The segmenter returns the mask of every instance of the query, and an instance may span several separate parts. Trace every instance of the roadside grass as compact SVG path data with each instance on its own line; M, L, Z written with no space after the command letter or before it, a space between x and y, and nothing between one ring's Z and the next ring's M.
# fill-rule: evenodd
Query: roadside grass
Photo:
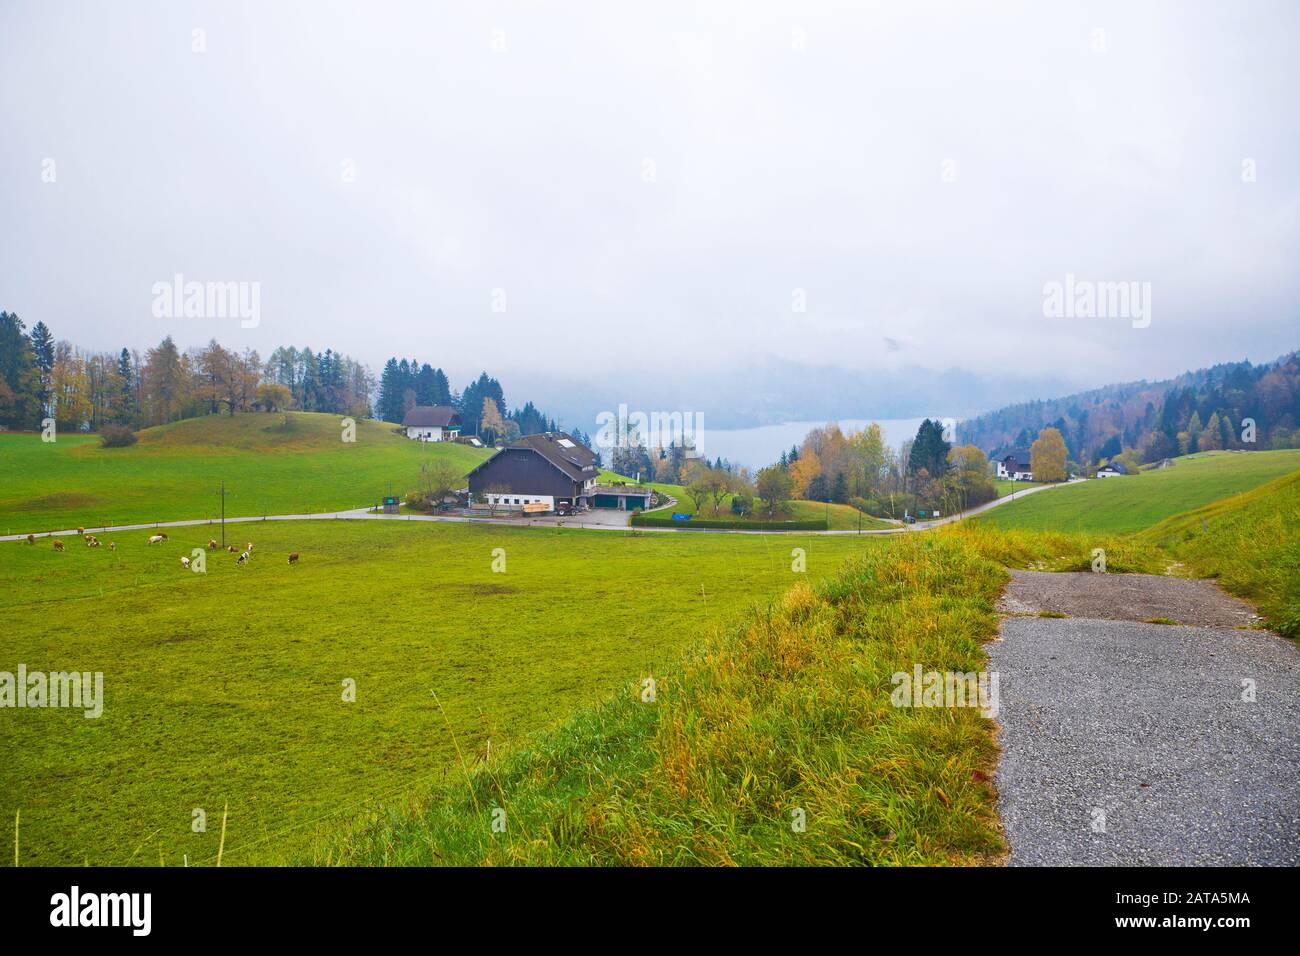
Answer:
M1270 627L1291 638L1300 638L1300 473L1293 473L1246 492L1162 521L1139 535L1141 542L1161 549L1182 565L1175 572L1192 576L1216 578L1225 589L1258 605L1263 618Z
M1137 475L1080 482L1021 498L970 519L978 524L1005 529L1024 529L1041 531L1123 533L1140 531L1166 518L1257 487L1300 468L1300 449L1248 452L1209 452L1175 459L1173 468L1144 471Z
M1131 573L1164 574L1168 559L1152 543L1127 535L1084 533L1065 533L994 529L982 523L967 521L944 528L945 533L961 535L984 555L1004 566L1020 569L1055 572L1092 571L1095 561L1103 557L1106 573Z
M418 443L393 433L391 425L370 421L356 421L355 443L342 442L341 416L320 413L210 415L141 431L138 443L126 448L103 448L95 435L60 434L56 442L46 444L35 434L0 433L0 534L212 517L220 513L219 485L225 480L227 517L332 511L371 505L390 492L401 497L417 484L423 461L447 460L465 473L490 453L455 443Z
M166 545L146 546L147 531L103 533L99 550L67 537L67 552L56 554L50 541L0 543L0 671L103 671L105 703L99 720L66 710L4 710L0 725L0 820L21 809L23 865L95 864L210 863L216 855L221 807L230 804L224 863L272 864L305 849L315 834L369 806L397 804L431 783L460 777L458 750L471 762L499 752L614 694L627 680L662 671L715 627L732 625L752 602L765 602L797 580L830 576L850 555L886 546L877 538L642 534L420 522L323 520L227 525L227 541L255 545L252 564L241 568L227 552L208 553L206 575L184 571L178 560L220 533L217 526L172 528ZM190 832L194 808L207 810L207 833ZM806 551L807 575L792 572L793 547ZM506 573L491 572L495 548L505 549ZM356 703L342 701L342 681L356 680ZM301 553L301 564L287 565L289 551Z
M644 699L644 684L632 684L610 701L578 712L560 728L535 737L527 748L433 787L422 802L371 816L322 840L301 862L350 865L753 865L964 864L994 861L1003 850L990 782L996 753L990 722L968 708L896 708L890 704L891 674L914 669L978 673L986 662L981 643L996 633L995 603L1006 573L958 534L904 535L852 557L839 573L815 587L802 582L696 646L678 665L658 671L655 700Z
M1018 482L1008 479L993 479L993 483L996 493L996 497L1001 498L1018 491L1032 486L1022 482Z

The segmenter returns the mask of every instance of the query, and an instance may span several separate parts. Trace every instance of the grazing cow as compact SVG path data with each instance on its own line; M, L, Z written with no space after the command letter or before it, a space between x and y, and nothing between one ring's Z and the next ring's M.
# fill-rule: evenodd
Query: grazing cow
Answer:
M253 551L253 543L249 542L247 546L246 551L250 556Z
M236 554L239 553L237 548L233 545L227 546L227 551L232 554Z
M148 545L160 544L166 540L166 536L162 534L156 534L149 537L148 541Z
M86 542L87 547L92 548L99 547L100 543L97 538L93 536L87 535Z
M299 561L299 552L293 552L288 555L288 564L292 565L293 564Z
M243 565L249 560L249 554L246 550L245 552L241 553L237 560L237 565Z
M116 550L116 546L115 542L111 542L110 541L109 546L110 551L114 551Z
M80 535L84 535L85 531L84 527L78 527L77 532Z
M180 562L184 568L189 569L190 565L190 561L189 557L182 556L180 559Z
M26 542L30 545L35 545L35 538L34 534L29 533L26 538Z
M55 539L53 543L54 550L60 552L64 551L64 545L62 541Z
M210 539L207 546L207 550L213 550L217 549L218 545L216 539Z

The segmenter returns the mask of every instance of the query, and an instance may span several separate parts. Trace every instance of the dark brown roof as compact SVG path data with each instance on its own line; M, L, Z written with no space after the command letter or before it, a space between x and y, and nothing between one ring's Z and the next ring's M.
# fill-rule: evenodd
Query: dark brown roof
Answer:
M454 408L445 405L433 406L417 406L412 407L407 413L402 423L403 427L459 427L461 423L460 417Z
M498 452L512 449L533 451L574 481L585 481L598 475L599 469L595 466L596 454L564 432L550 432L525 436ZM494 455L469 471L471 475L485 467L498 456Z
M595 467L596 456L593 451L575 440L569 434L562 432L547 432L524 436L509 447L514 448L528 448L538 453L575 480L585 480L595 476L599 470Z

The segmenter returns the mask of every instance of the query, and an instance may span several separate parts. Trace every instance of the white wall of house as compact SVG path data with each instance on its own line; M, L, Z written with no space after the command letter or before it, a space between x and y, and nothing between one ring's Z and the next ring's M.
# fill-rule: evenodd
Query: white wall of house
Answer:
M435 426L433 427L407 427L407 436L409 439L429 441L440 441L444 440L444 430L440 427Z
M1118 477L1120 473L1104 469L1097 471L1097 477L1101 478Z
M1028 481L1033 480L1031 471L1017 471L1013 473L1009 472L1004 462L998 460L997 465L997 478Z
M554 509L555 501L554 496L540 495L531 495L515 493L506 493L502 494L486 494L484 497L487 503L495 507L519 507L525 504L543 503Z

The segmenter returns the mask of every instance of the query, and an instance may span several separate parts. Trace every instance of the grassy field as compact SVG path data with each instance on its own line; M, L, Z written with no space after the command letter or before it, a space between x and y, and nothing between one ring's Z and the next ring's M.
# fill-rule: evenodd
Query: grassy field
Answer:
M998 499L1030 486L1023 482L1018 482L1007 479L993 479L993 483Z
M1078 520L1081 505L1051 500L1087 492L1077 530L1000 530L993 521L889 538L636 534L396 521L259 522L227 527L232 543L255 542L253 563L241 569L228 553L209 553L206 574L183 571L178 560L217 532L209 526L173 529L166 545L147 547L145 531L101 534L118 549L0 543L0 671L103 671L106 701L99 720L66 710L4 710L0 730L0 820L21 809L23 864L213 863L223 808L230 808L223 862L444 863L965 863L995 858L1000 849L988 783L994 751L987 723L969 711L891 709L887 675L916 661L937 670L980 670L1004 566L1080 571L1103 546L1110 570L1213 574L1284 629L1298 623L1300 452L1197 455L1169 470L1048 491L999 510L1040 508ZM423 454L484 454L459 447L417 445L363 423L355 446L334 447L332 416L293 416L289 430L275 430L279 416L243 416L157 430L119 459L83 438L61 439L57 451L28 436L0 436L0 448L23 459L17 494L5 485L3 507L68 488L134 509L153 500L148 487L168 488L178 506L201 508L207 471L216 460L295 512L317 495L345 497L391 470L414 475ZM633 691L644 676L657 678L659 699L649 708ZM1184 503L1243 485L1257 490L1206 506ZM504 806L512 823L504 836L486 827L492 805ZM1198 508L1133 535L1174 507ZM807 574L792 571L792 548L806 551ZM792 809L807 813L806 833L789 829ZM207 811L207 832L191 832L194 809ZM343 700L345 681L355 681L356 701ZM64 522L95 520L74 508ZM72 505L47 500L45 516Z
M752 601L763 602L805 576L791 572L791 548L805 548L808 579L830 576L851 555L886 545L878 539L639 534L391 521L258 522L227 527L230 539L255 545L252 565L241 568L224 552L210 554L206 575L183 571L178 560L214 533L208 526L172 529L167 545L148 547L144 531L103 534L118 547L92 550L69 538L67 553L55 553L50 542L0 544L0 632L5 635L2 671L103 671L106 709L98 720L65 710L7 710L0 714L0 820L22 811L21 853L24 864L94 864L211 862L217 852L221 808L230 805L225 863L266 863L282 859L366 805L395 803L461 773L458 750L469 763L553 725L585 705L606 699L631 678L658 673L721 625L731 625ZM208 832L190 833L193 808L208 812ZM356 680L356 703L342 702L342 680ZM491 571L495 548L505 549L506 573ZM287 566L289 550L302 553L300 565Z
M996 752L989 721L972 708L903 708L891 706L892 673L923 669L977 673L986 663L981 643L997 631L994 603L1006 573L958 534L908 535L864 552L821 585L796 584L781 598L693 651L657 685L653 701L635 684L602 706L583 709L559 729L536 738L528 750L481 766L466 777L440 784L402 813L380 813L322 840L304 862L385 865L733 865L959 864L995 861L1003 849L990 784Z
M0 533L24 533L83 526L211 517L219 512L218 484L225 482L227 516L330 511L372 504L387 493L402 495L416 486L421 461L445 458L466 472L490 453L464 445L413 442L393 433L389 424L357 421L355 443L343 442L339 416L297 412L287 414L252 413L191 419L141 432L137 445L118 449L102 448L96 436L63 434L53 443L43 443L37 435L0 433L0 459L5 480L0 485Z
M998 528L1072 532L1077 531L1121 533L1139 531L1169 517L1254 488L1283 475L1300 470L1300 450L1250 452L1213 452L1178 458L1172 468L1142 472L1133 476L1094 480L1031 495L987 512L972 520Z

